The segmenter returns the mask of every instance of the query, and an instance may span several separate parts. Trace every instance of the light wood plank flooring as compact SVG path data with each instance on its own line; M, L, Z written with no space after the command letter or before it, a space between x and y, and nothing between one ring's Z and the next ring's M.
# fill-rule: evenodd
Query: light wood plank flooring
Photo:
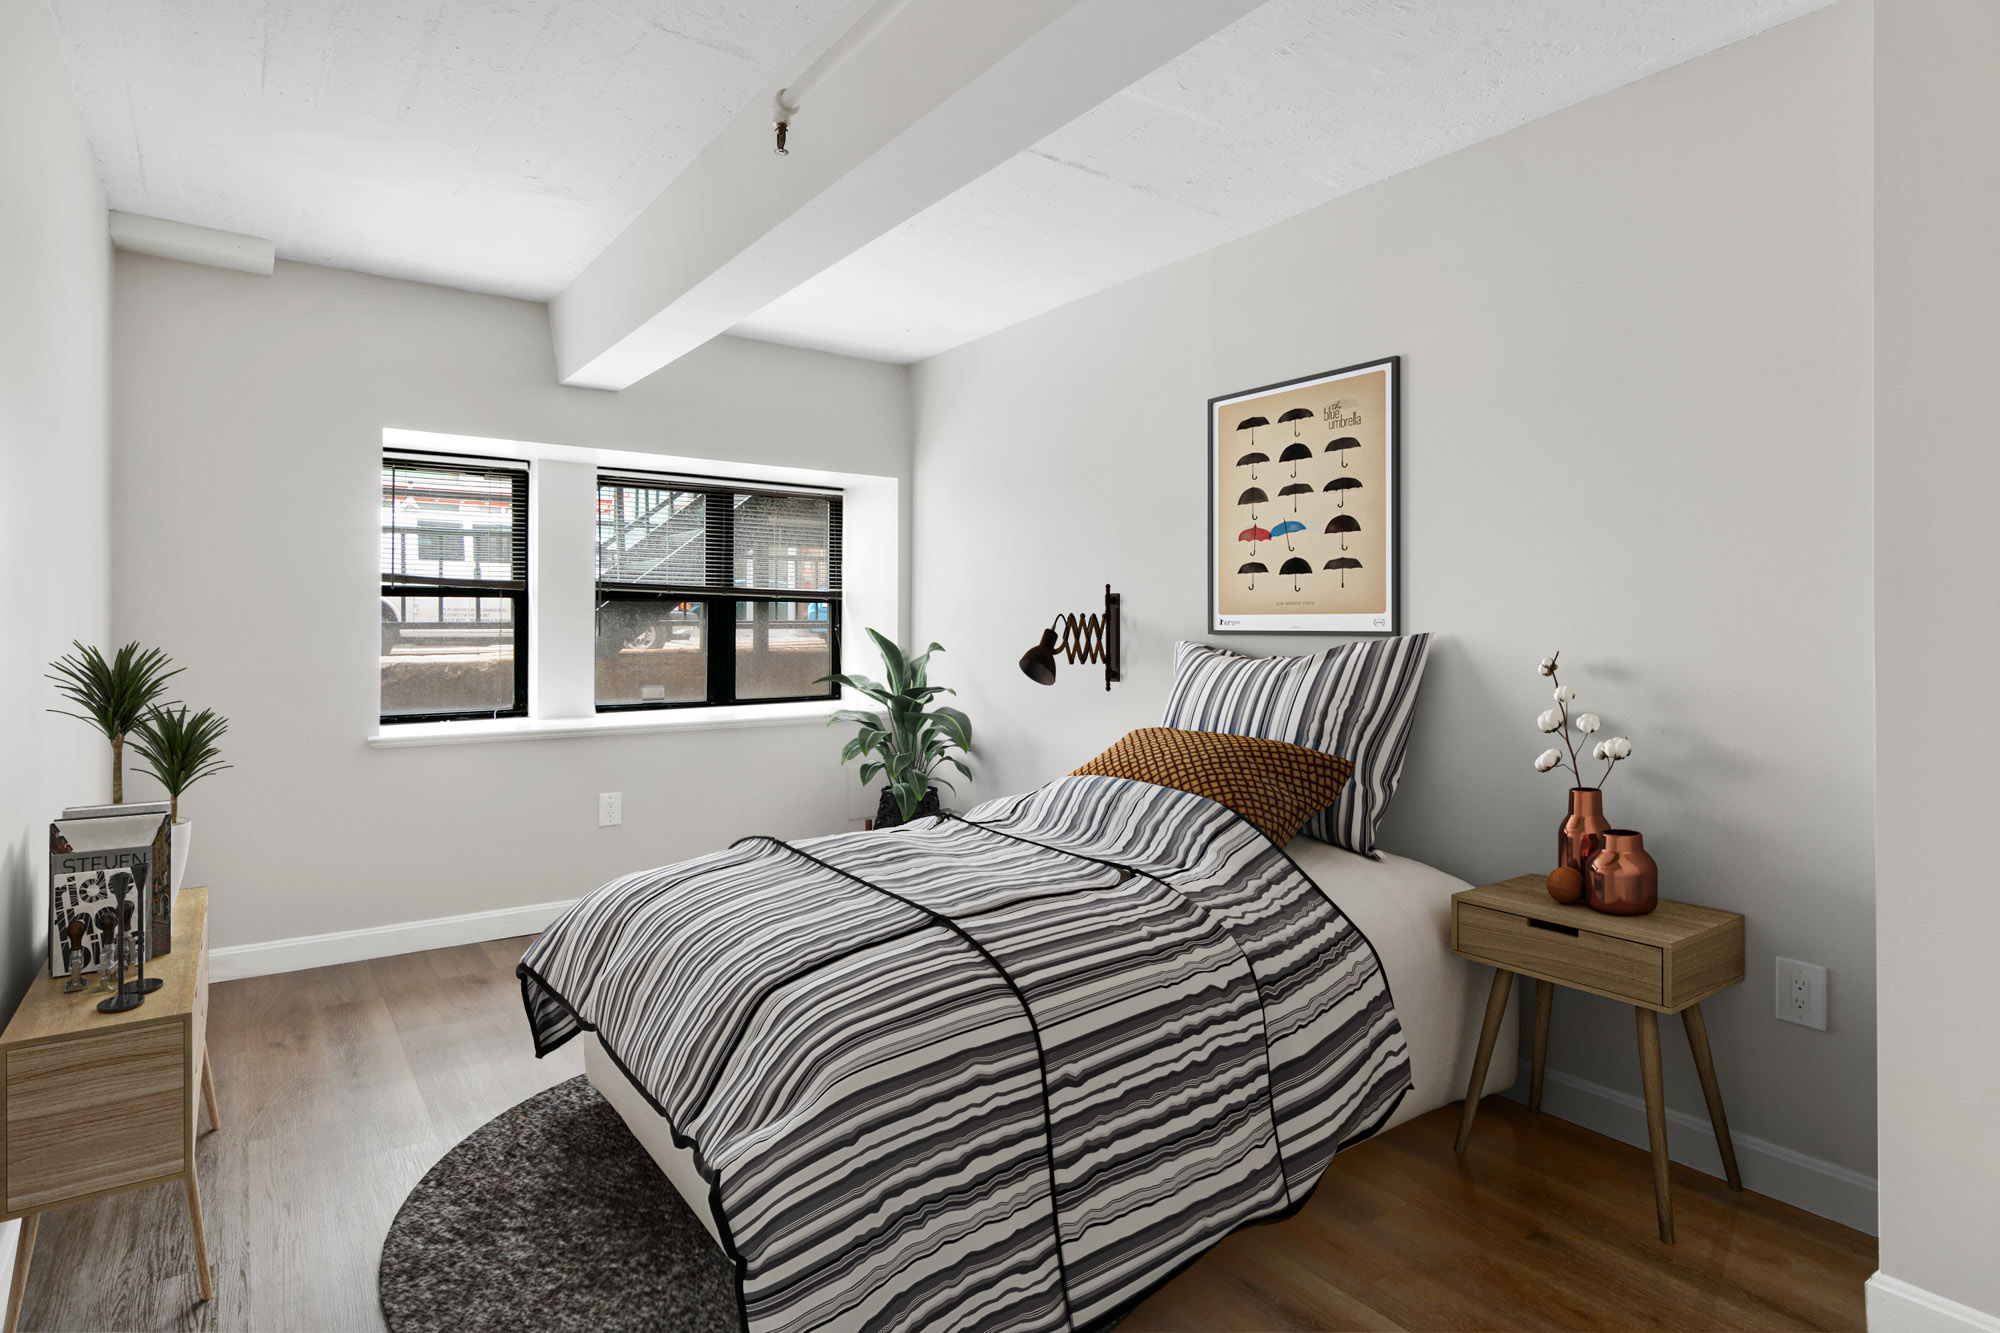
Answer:
M538 1062L531 1053L512 969L528 941L516 939L213 986L210 1038L223 1131L202 1136L198 1155L215 1277L215 1300L199 1305L180 1189L158 1188L44 1215L22 1317L22 1329L381 1330L375 1283L380 1241L404 1194L455 1141L501 1110L582 1070L574 1045ZM1651 1178L1645 1153L1496 1098L1485 1103L1468 1157L1450 1152L1457 1111L1448 1106L1342 1156L1300 1216L1231 1237L1149 1300L1121 1326L1131 1332L1265 1329L1860 1329L1863 1282L1876 1265L1873 1239L1755 1195L1731 1195L1718 1181L1675 1167L1677 1247L1654 1239Z

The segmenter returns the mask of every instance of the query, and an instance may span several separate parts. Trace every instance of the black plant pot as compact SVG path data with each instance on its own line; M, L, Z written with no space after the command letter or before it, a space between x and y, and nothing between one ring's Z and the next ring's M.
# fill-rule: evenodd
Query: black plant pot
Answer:
M886 786L881 792L874 827L878 829L893 827L904 822L893 794ZM938 789L932 785L920 802L913 818L919 818L939 814L941 807Z

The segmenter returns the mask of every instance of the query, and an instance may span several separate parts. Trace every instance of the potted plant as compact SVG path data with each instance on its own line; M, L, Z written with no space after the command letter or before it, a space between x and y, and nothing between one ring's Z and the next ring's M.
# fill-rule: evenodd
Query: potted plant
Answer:
M48 678L56 683L58 694L82 711L49 710L86 721L98 729L112 744L111 803L123 804L122 758L126 738L165 694L167 680L182 669L170 668L170 659L159 649L141 650L137 642L127 643L108 661L99 649L73 641L74 652L53 662Z
M1533 765L1539 773L1567 768L1572 781L1567 815L1558 829L1558 868L1550 879L1550 892L1559 902L1573 902L1589 889L1591 861L1602 848L1609 825L1603 814L1601 789L1616 765L1633 753L1630 739L1620 736L1596 741L1590 756L1606 765L1594 784L1586 782L1580 768L1576 739L1580 736L1585 744L1601 729L1601 720L1594 712L1570 716L1568 706L1578 698L1575 690L1559 681L1558 654L1542 659L1538 673L1552 684L1554 707L1546 710L1535 720L1542 734L1559 734L1565 749L1550 748L1539 754Z
M936 696L956 692L927 682L927 665L932 654L945 651L935 642L922 654L908 658L895 644L870 627L867 632L877 645L884 663L886 683L878 683L864 676L842 675L822 677L865 695L883 706L883 711L842 710L829 718L829 725L845 722L860 724L858 733L842 750L842 765L858 757L864 759L859 776L865 786L879 774L887 778L876 819L877 827L889 827L939 810L936 783L953 786L935 772L948 763L970 779L970 770L951 751L971 752L971 725L966 713L951 707L929 707Z
M171 891L177 895L184 879L191 840L191 821L183 822L178 817L178 799L197 781L232 766L221 761L217 739L227 731L227 720L208 708L191 715L182 705L177 712L171 708L152 708L133 730L133 747L169 796L171 827Z

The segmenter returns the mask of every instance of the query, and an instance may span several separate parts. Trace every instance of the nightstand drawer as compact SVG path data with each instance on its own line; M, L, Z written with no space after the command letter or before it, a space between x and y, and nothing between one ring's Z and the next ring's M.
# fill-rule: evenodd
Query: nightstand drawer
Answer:
M1453 935L1454 950L1505 969L1651 1005L1660 1005L1664 991L1661 950L1555 921L1500 912L1461 902L1455 904Z
M51 1042L6 1052L6 1211L11 1214L175 1176L186 1168L187 1061L182 1023L169 1022Z

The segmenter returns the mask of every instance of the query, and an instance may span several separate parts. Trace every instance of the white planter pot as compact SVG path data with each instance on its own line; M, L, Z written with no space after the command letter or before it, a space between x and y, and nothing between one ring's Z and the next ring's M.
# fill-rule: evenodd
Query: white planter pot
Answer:
M192 833L192 821L183 821L172 825L170 849L170 876L171 894L176 899L186 879L188 859Z

